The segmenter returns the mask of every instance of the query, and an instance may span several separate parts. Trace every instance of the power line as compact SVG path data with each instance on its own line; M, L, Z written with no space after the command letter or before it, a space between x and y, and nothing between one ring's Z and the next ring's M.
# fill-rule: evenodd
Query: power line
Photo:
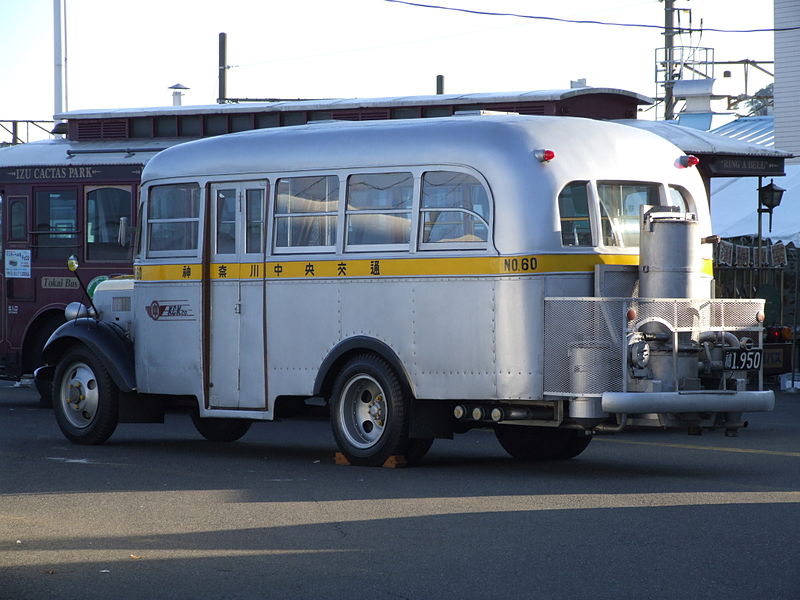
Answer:
M663 30L663 25L610 22L595 20L583 20L521 14L517 13L483 11L461 8L419 3L405 0L384 0L384 1L416 7L451 11L486 16L500 16L578 24L586 24L633 28L645 28ZM756 33L793 31L800 30L800 26L756 29L725 29L705 27L695 28L676 28L676 33L710 32L723 33Z

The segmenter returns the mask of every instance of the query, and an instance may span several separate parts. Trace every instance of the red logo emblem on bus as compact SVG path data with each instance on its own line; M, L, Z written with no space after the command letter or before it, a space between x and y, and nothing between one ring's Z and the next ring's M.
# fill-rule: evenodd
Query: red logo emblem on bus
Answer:
M149 305L145 306L145 310L149 317L156 321L161 320L194 320L194 316L190 304L186 301L161 301L153 300Z

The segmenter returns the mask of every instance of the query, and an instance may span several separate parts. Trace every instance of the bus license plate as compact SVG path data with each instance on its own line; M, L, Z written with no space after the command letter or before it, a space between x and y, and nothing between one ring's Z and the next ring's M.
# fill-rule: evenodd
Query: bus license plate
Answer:
M761 349L737 349L735 350L728 350L724 352L724 370L758 370L761 366L763 353Z

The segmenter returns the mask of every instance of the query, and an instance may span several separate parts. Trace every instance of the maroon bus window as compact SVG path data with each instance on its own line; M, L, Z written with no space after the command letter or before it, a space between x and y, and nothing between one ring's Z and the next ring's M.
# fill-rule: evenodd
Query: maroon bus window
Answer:
M132 192L130 186L108 186L87 188L86 195L86 260L130 261L131 257L130 230L128 226L131 222L131 206ZM123 231L125 239L120 240L120 229L123 219L125 224Z
M55 190L51 191L37 191L35 197L36 242L38 258L57 259L65 259L71 254L75 252L78 246L77 235L77 195L75 190Z
M28 228L27 217L27 198L17 198L11 197L9 200L9 222L8 237L9 241L26 241Z

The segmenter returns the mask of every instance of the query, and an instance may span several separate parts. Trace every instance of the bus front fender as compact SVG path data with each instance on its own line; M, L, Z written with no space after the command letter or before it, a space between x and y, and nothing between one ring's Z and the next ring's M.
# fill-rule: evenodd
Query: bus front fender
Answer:
M51 380L56 365L68 348L78 343L83 344L97 356L107 370L121 392L131 392L136 390L133 344L117 326L90 318L79 318L63 324L52 334L45 345L42 356L44 366L37 368L35 376L38 383L44 380Z

